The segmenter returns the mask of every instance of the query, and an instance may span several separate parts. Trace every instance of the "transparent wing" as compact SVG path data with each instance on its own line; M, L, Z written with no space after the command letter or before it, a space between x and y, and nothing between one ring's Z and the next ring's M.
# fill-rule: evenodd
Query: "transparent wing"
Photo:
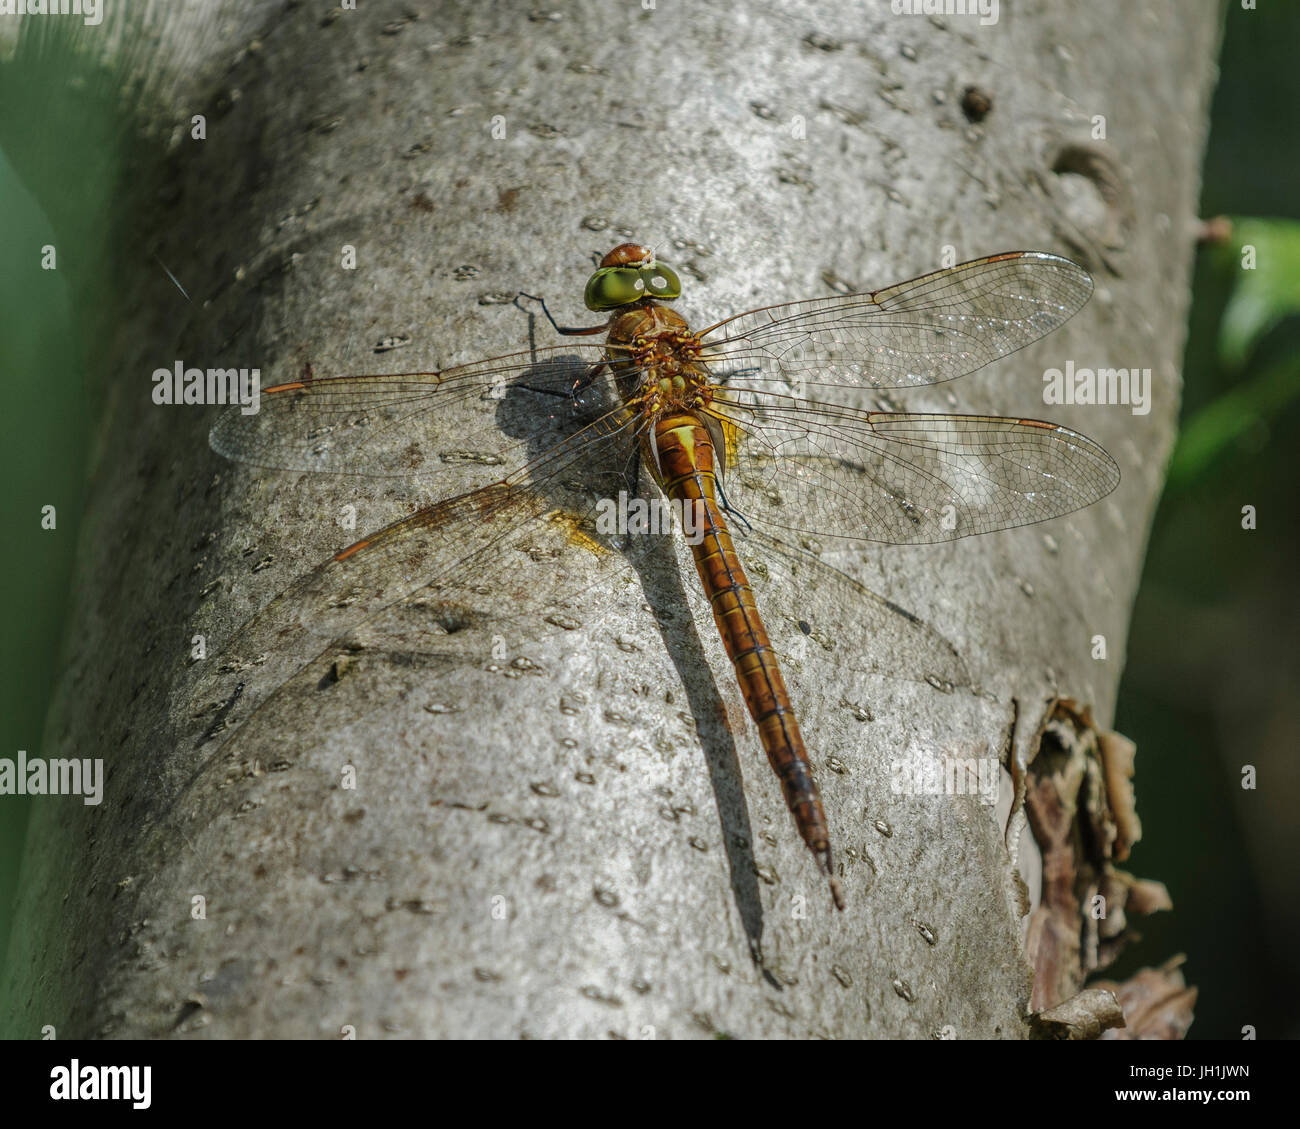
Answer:
M972 261L866 294L844 295L782 304L748 311L704 330L706 363L728 387L779 393L806 386L824 389L879 389L930 385L960 377L1039 339L1068 320L1088 300L1093 288L1089 274L1071 261L1045 252L1010 252Z
M438 372L344 376L288 382L263 390L258 413L245 416L239 407L228 408L212 426L209 442L215 452L235 460L267 468L430 480L442 476L448 467L470 464L502 467L502 474L526 461L527 421L508 419L512 392L531 391L543 399L529 405L532 413L560 412L593 363L601 360L603 346L581 343L506 355ZM449 423L449 414L462 411L466 402L484 409L472 421Z
M751 522L774 532L904 544L934 543L1044 521L1088 506L1111 492L1119 482L1119 469L1106 451L1091 439L1061 426L1035 420L969 415L869 412L806 400L730 393L738 400L715 400L711 411L723 419L730 432L726 483L730 502Z
M347 547L299 579L240 629L228 646L246 659L286 646L289 634L305 633L340 640L357 627L400 605L418 605L419 630L429 637L452 635L491 612L512 611L543 616L558 608L575 585L576 559L584 557L599 574L618 543L616 527L603 520L612 499L633 488L633 459L637 456L635 419L616 409L565 435L563 418L535 423L533 440L541 452L508 476L486 486L425 507Z
M836 668L883 677L926 682L940 691L971 684L969 671L953 644L917 615L866 587L836 565L832 546L817 545L793 530L780 537L760 526L746 527L739 521L731 528L736 548L753 585L768 631L783 661L802 650L800 636L811 652L818 648L833 655Z

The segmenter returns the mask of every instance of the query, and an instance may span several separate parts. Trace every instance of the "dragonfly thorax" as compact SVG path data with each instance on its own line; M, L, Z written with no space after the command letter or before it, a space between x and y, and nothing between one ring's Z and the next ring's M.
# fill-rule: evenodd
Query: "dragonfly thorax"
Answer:
M692 410L711 398L709 376L699 361L702 346L697 336L690 331L684 319L673 310L652 303L630 309L614 318L609 326L607 356L625 397L635 401L641 411L652 414L668 410Z
M688 338L698 346L698 339L690 331L685 319L674 310L647 301L614 316L608 326L607 344L618 347L615 351L623 354L650 345L672 346Z

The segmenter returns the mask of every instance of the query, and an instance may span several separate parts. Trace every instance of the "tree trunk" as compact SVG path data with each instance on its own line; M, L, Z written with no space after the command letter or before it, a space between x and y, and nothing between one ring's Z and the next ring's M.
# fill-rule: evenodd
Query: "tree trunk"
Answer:
M1070 697L1111 718L1132 602L1176 418L1203 140L1218 29L1215 5L1103 3L979 18L896 15L887 4L587 4L365 3L356 11L246 1L200 29L185 9L142 8L158 38L121 66L166 71L149 106L162 191L121 193L131 229L111 306L124 325L94 358L109 390L65 674L42 755L103 757L109 774L103 806L47 801L34 813L10 958L19 1032L82 1036L463 1036L1024 1037L1031 987L1014 861L1004 844L1004 817L974 797L897 793L895 783L945 755L1027 760L1054 698ZM264 384L315 374L426 369L528 347L529 318L499 296L541 292L562 323L577 324L590 257L627 238L658 245L684 276L682 311L696 327L757 305L887 284L958 260L1020 247L1068 254L1094 273L1098 293L1062 331L974 377L894 397L905 408L1050 418L1098 439L1122 467L1121 487L1100 504L1050 524L922 548L872 548L838 560L859 582L914 614L961 656L939 673L919 654L874 654L871 634L829 586L771 592L763 607L809 741L849 902L837 915L784 806L690 570L647 572L627 612L527 646L538 673L425 664L393 647L288 650L234 671L222 646L246 617L347 541L407 513L416 499L398 483L279 473L226 464L205 445L212 413L151 403L152 371L173 365L261 367ZM1067 361L1152 370L1150 414L1119 406L1044 405L1041 374ZM397 334L413 338L395 365L373 345ZM191 138L191 114L206 115L206 140ZM334 519L356 506L357 535ZM189 662L194 635L211 649Z

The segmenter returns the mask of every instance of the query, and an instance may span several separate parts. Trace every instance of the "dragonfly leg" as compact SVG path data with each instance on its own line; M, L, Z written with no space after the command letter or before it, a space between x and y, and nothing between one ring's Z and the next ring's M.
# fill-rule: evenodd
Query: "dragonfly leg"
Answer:
M629 456L629 471L626 475L630 483L629 497L639 497L641 465L641 457L639 449L634 446Z
M737 521L748 532L752 533L752 526L740 511L732 506L729 502L720 480L715 482L715 487L721 507L726 514Z
M539 302L544 315L558 334L570 336L592 335L604 332L608 329L608 322L592 327L565 327L559 325L549 311L543 298L520 291L516 297L516 305L519 297L526 298Z
M601 361L590 366L583 376L575 379L569 391L570 397L575 397L590 387L603 370L607 367L607 362Z
M575 377L568 389L561 391L550 388L538 387L522 382L515 386L540 394L572 399L591 386L595 379L606 366L606 362L601 361L589 366L582 375Z
M717 377L717 384L724 387L728 381L737 378L758 376L761 371L757 368L748 368L725 373Z

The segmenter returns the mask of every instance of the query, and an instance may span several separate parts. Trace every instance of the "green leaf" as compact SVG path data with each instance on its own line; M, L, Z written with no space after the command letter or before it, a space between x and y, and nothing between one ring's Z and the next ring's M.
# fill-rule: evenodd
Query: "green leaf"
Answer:
M1218 345L1221 361L1230 369L1240 369L1259 340L1284 318L1300 311L1300 223L1279 219L1248 218L1234 221L1234 235L1237 246L1239 278L1221 320Z
M1300 397L1300 370L1293 359L1288 358L1275 363L1253 379L1208 404L1189 419L1183 428L1169 466L1167 490L1184 489L1209 470L1226 448L1260 425L1266 425L1290 402Z

